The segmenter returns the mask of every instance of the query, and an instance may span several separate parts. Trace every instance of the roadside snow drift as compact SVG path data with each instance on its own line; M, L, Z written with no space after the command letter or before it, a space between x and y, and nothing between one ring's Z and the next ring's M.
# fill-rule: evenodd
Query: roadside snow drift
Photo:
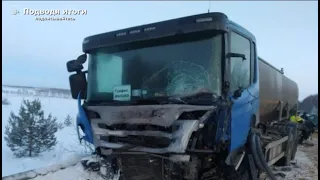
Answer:
M104 168L100 167L100 171L105 173L106 171L109 178L104 178L96 171L85 170L80 161L85 160L93 162L98 160L98 157L93 155L94 156L89 156L85 158L71 158L63 162L50 166L24 172L23 172L8 176L1 178L4 180L24 180L28 179L33 180L61 180L59 179L68 180L118 180L120 175L111 173L110 166Z

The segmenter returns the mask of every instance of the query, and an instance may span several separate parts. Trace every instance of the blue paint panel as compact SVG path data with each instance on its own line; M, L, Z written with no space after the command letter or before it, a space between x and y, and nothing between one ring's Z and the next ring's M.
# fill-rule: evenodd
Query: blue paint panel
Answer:
M253 84L248 88L244 90L241 97L237 99L233 99L232 95L228 96L233 100L233 105L231 111L232 115L231 116L231 125L230 129L231 137L231 143L229 148L230 152L237 149L241 147L246 143L247 139L250 129L251 119L253 115L260 116L257 114L259 107L259 75L258 60L256 48L254 45L253 47L251 42L251 52L255 51L253 56L254 70L254 75ZM230 29L232 29L236 32L241 34L247 38L254 43L256 42L254 35L239 25L235 23L230 21L229 24Z
M259 88L258 83L254 83L256 84L252 84L249 88L244 90L242 94L242 96L237 99L232 99L234 103L232 107L231 114L232 112L231 119L231 137L230 152L236 149L241 147L246 143L248 134L249 134L250 128L251 118L257 111L259 107L259 99L258 101L259 93Z
M78 113L76 118L76 122L77 126L80 126L84 129L82 129L85 135L83 138L86 141L92 144L93 144L93 135L90 122L87 117L85 112L81 104L81 102L80 93L79 93L77 101L78 101Z

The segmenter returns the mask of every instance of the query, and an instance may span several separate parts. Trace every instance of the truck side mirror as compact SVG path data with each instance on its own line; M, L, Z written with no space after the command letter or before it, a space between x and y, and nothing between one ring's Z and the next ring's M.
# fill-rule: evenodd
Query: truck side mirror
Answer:
M80 97L81 99L85 99L86 96L87 84L85 73L86 72L78 72L77 74L73 74L69 76L69 80L70 86L72 97L73 99L77 99L79 93L80 93Z
M83 69L83 65L86 61L87 59L87 55L85 54L80 55L76 60L74 60L68 61L66 64L68 72L79 72Z
M85 63L87 59L87 55L85 54L83 54L79 56L76 61L78 62L76 63L83 64Z
M236 58L241 58L243 61L247 59L246 58L244 54L236 53L229 53L225 56L228 58L233 58L231 57Z
M77 63L77 60L70 60L72 61L68 61L66 64L68 72L77 72L82 70L83 68L82 64Z

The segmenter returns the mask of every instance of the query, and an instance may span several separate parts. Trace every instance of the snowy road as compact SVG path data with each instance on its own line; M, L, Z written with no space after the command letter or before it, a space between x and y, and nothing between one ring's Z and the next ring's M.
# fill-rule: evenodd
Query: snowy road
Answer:
M288 167L280 168L275 168L278 169L288 169L283 171L277 171L285 174L285 178L277 178L280 180L318 180L318 135L316 132L313 136L313 140L311 141L314 145L315 146L299 145L295 160L296 163L291 165L291 167L287 168Z
M28 179L33 180L62 180L60 179L67 180L107 180L103 178L96 172L88 171L84 169L81 163L81 160L89 159L93 160L96 159L96 156L91 156L83 158L77 157L75 157L70 159L51 166L40 168L35 170L31 170L4 177L3 176L2 180L20 180L24 179L24 180ZM115 177L113 180L117 180L119 176L115 175ZM112 180L113 179L111 178L108 180Z
M315 146L299 146L299 151L298 151L296 156L297 164L292 166L293 167L292 171L288 173L285 179L288 180L298 180L296 179L303 180L318 180L318 135L317 133L313 135L313 139L312 142Z

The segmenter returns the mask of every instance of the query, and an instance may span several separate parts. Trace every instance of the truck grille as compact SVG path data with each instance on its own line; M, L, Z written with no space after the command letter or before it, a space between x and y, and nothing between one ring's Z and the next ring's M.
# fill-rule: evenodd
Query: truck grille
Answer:
M108 126L104 124L99 123L98 126L100 128L112 130L118 130L133 131L137 130L140 131L144 131L148 130L151 131L160 131L164 132L171 133L178 129L180 127L176 125L173 125L169 127L157 126L158 125L142 124L137 125L135 124L118 124L110 126Z
M172 153L184 153L186 150L192 133L198 130L199 126L199 120L211 113L215 110L216 106L210 106L171 104L167 104L163 105L156 105L112 106L87 106L86 109L95 112L100 116L90 116L90 122L93 133L94 143L95 147L100 147L115 150L121 150L136 151L159 154Z
M124 137L114 136L101 136L100 139L103 140L107 140L112 143L116 143L129 144L133 146L141 146L151 148L164 148L169 146L171 142L171 139L167 137L143 136L145 135L129 135ZM179 128L178 126L174 125L170 127L165 127L154 125L137 125L123 124L119 124L111 126L109 126L102 124L98 124L99 127L104 129L113 130L137 131L158 131L166 133L172 133Z
M130 136L123 137L119 137L113 136L109 137L109 142L115 143L119 143L128 144L135 146L142 146L152 148L164 148L169 146L171 142L171 139L165 137L161 137L143 136L136 136L128 135Z
M122 166L121 168L123 173L122 175L124 176L123 179L128 180L161 180L165 179L161 176L163 175L162 163L161 159L155 158L145 155L133 155L135 156L129 155L121 155L121 162Z

